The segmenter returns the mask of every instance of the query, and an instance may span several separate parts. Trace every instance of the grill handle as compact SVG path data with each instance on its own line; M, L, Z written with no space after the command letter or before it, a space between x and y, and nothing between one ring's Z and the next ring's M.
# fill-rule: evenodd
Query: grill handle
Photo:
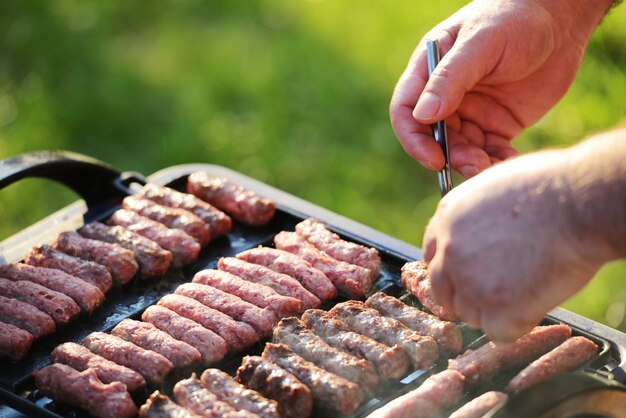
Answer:
M128 172L123 173L108 164L84 155L67 151L40 151L20 155L0 161L0 190L9 185L24 178L35 177L54 180L63 184L77 193L86 203L90 211L100 206L118 202L124 197L132 193L128 187L131 182L145 184L145 178L138 173Z

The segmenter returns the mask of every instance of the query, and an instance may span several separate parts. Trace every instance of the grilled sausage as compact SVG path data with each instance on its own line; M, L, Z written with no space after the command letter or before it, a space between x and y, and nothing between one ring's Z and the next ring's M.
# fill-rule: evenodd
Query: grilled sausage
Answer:
M36 339L54 332L56 328L54 320L49 315L32 305L13 298L8 298L4 296L0 296L0 321L10 324L29 332Z
M244 322L248 324L256 331L260 338L264 338L271 335L273 325L277 322L275 314L270 310L266 309L262 309L257 306L247 302L236 296L206 285L195 283L188 283L178 286L174 293L192 298L209 307L224 313L230 316L235 320Z
M221 312L206 306L192 298L176 294L171 294L165 296L159 300L158 305L169 309L175 312L179 315L194 321L217 334L225 340L229 347L234 352L239 352L245 350L258 341L258 336L252 327L244 322L236 321L229 316Z
M45 367L33 373L35 384L43 394L58 402L84 409L91 415L97 418L131 418L137 414L137 409L128 392L125 385L119 382L104 384L98 378L94 370L90 369L80 372L66 365L57 363Z
M405 375L410 367L409 360L404 350L398 345L390 347L364 335L350 331L346 324L332 317L324 311L316 309L306 310L301 319L312 331L323 339L331 346L363 359L370 361L375 367L381 379L396 379Z
M219 399L232 405L237 409L243 409L258 415L263 418L279 418L278 405L276 401L264 397L259 393L253 390L247 388L236 381L229 375L221 370L208 368L201 374L201 381L203 386L216 395Z
M141 276L145 279L153 279L163 275L167 271L171 264L173 257L171 252L163 249L153 241L119 226L108 226L98 222L93 222L82 227L78 232L84 237L117 244L132 251L141 269Z
M40 285L29 281L13 281L6 279L0 278L0 295L10 298L13 298L32 305L49 315L54 321L57 326L62 326L67 324L74 319L80 314L80 308L72 298L62 293L51 290L46 287Z
M278 404L280 416L283 418L308 418L312 414L313 406L313 399L310 390L290 373L280 367L257 356L247 356L243 358L241 366L237 370L237 381L253 390L257 391L267 398L276 400Z
M511 380L505 389L508 393L516 394L528 388L559 374L574 370L597 355L598 347L593 341L581 336L575 336L567 340L530 364Z
M170 400L168 396L161 394L158 390L153 393L150 396L142 406L139 411L139 418L199 418L201 417Z
M205 284L236 296L261 308L266 308L274 312L277 317L282 317L296 314L301 312L302 308L302 304L300 300L290 297L284 296L278 293L272 288L262 284L251 282L230 273L219 270L207 269L196 273L193 279L193 283Z
M191 377L177 382L173 389L174 398L178 404L191 411L205 417L226 418L258 418L258 415L245 410L237 410L228 403L219 400L217 396L205 388L197 377L193 372Z
M507 401L508 397L505 393L496 391L489 391L477 397L464 405L449 416L449 418L481 418L483 417L496 406Z
M173 262L178 265L188 264L197 259L201 248L200 244L192 237L185 232L179 229L171 229L160 223L129 210L123 209L119 209L112 214L108 221L108 224L121 226L129 230L147 238L155 242L166 250L170 251L173 255Z
M40 245L32 248L26 255L24 259L24 263L37 267L43 267L61 270L90 284L95 286L103 293L108 292L112 285L113 280L111 275L105 267L95 262L83 260L79 258L71 256L55 249L48 245Z
M164 206L188 210L200 218L210 226L212 238L218 237L228 232L232 229L232 221L230 217L210 204L189 193L182 193L171 188L151 184L147 184L140 192L138 196L148 199Z
M35 267L27 264L19 263L0 265L0 277L6 278L15 281L29 281L44 286L49 289L62 293L72 298L80 307L83 312L90 314L104 302L104 295L97 287L68 274L60 270L42 267Z
M448 368L461 372L465 377L466 383L471 386L477 385L484 381L488 381L497 375L503 372L520 368L527 364L531 361L551 350L566 340L571 337L571 330L567 325L536 326L531 332L519 338L515 342L508 344L490 342L475 350L468 350L456 358L448 361Z
M377 277L380 271L381 265L381 261L380 256L375 248L366 247L362 245L343 240L336 234L327 229L325 225L316 219L312 218L308 218L295 226L296 233L300 235L319 249L336 259L364 267L370 271L372 278Z
M53 245L54 248L71 256L90 261L100 264L108 269L115 283L122 285L127 283L134 277L138 270L138 265L133 252L117 244L86 238L77 233L72 231L59 234Z
M290 350L286 345L267 343L262 354L262 358L281 367L293 375L309 388L315 402L320 406L345 415L355 411L363 399L363 393L359 386L341 377L326 371L307 361Z
M356 357L332 347L327 344L310 330L298 318L290 317L281 320L274 329L273 340L277 343L283 343L305 359L330 372L343 377L364 388L370 388L378 384L378 377L372 364L367 361Z
M367 298L366 305L377 310L382 314L390 317L402 322L405 326L421 334L433 337L437 342L442 353L449 356L455 356L462 350L462 334L459 326L451 322L444 321L435 316L422 311L416 308L409 306L397 299L382 292L379 292Z
M255 193L227 180L226 178L215 176L205 172L192 173L188 178L187 185L187 191L234 217L236 219L244 223L255 226L262 226L266 224L273 218L276 208L274 202L268 199L260 197Z
M173 368L173 364L165 357L153 351L144 349L132 343L115 336L101 332L93 332L83 339L82 344L87 347L90 351L118 364L133 369L142 375L148 383L156 385L160 384Z
M185 342L198 350L201 354L203 363L207 365L212 364L222 359L228 352L228 345L221 337L210 330L203 327L194 321L183 317L168 309L161 306L154 305L147 308L142 315L142 320L151 323L161 330L166 332L175 338Z
M427 275L428 264L423 261L407 262L401 269L401 278L403 287L416 296L420 303L435 315L443 320L450 321L460 321L459 315L453 310L449 308L441 306L434 298L430 279Z
M368 418L430 418L438 415L445 409L450 407L459 401L463 393L464 376L455 370L445 370L437 374L431 376L427 379L417 388L408 393L393 400L379 409L375 410Z
M296 280L290 276L284 274L278 273L273 270L261 265L249 263L240 259L232 257L221 257L218 262L219 269L240 277L247 281L262 284L273 289L278 293L284 296L294 298L301 301L302 305L302 310L319 307L321 302L317 297L307 290Z
M276 248L295 254L306 260L316 268L322 271L332 282L337 289L339 294L349 299L363 299L372 284L371 272L367 269L360 266L337 260L324 253L296 233L283 231L275 236L274 241Z
M379 312L366 306L363 302L355 301L348 301L336 305L330 310L330 315L340 320L353 330L376 340L384 344L392 346L397 344L405 350L414 367L421 369L425 369L431 366L438 358L438 345L431 337L423 336L405 326L400 322L392 318L382 316Z
M121 202L124 209L131 210L143 216L163 224L169 228L175 229L179 229L191 236L202 246L208 244L211 238L211 232L210 225L194 214L187 210L179 208L174 208L162 205L148 199L135 196L128 196Z
M304 287L318 298L322 303L333 299L337 296L337 290L330 279L320 270L315 268L309 262L298 256L289 252L273 248L265 247L257 247L238 254L236 257L247 262L265 266L277 272L291 276L300 282Z
M52 351L51 356L52 360L56 363L61 363L69 366L78 371L82 371L88 369L93 369L97 375L98 379L104 383L120 382L124 384L130 392L134 392L145 387L146 383L141 374L127 367L118 364L103 357L93 353L87 348L81 345L69 341L58 346Z
M33 335L22 329L8 323L0 322L0 358L7 357L14 361L18 361L25 357L29 350L34 339Z
M175 339L167 333L159 329L150 323L138 321L130 319L123 319L116 327L111 330L111 334L137 345L142 348L156 352L167 358L176 367L181 368L190 366L199 363L201 359L201 354L196 348L182 341Z

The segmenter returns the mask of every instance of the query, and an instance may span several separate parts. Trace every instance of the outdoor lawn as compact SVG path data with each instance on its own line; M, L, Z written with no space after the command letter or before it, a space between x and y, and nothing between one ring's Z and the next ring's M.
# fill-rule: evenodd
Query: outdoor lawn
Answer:
M0 158L36 150L63 149L87 154L119 168L148 174L175 164L199 162L226 166L420 247L424 229L440 198L436 175L420 167L403 152L390 127L388 109L391 92L417 42L427 30L464 5L465 1L425 2L404 0L367 2L279 0L193 1L146 2L142 1L101 2L5 0L0 7ZM542 120L514 142L521 152L571 145L590 134L626 121L626 4L611 11L591 41L583 67L567 96ZM0 240L75 200L76 196L52 182L28 179L0 192ZM563 306L626 332L626 261L607 265L585 290Z

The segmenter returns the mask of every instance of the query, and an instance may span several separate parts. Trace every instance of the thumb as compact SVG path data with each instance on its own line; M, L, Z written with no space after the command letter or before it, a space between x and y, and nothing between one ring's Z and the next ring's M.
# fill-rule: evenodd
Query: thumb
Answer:
M491 72L498 61L500 53L491 37L483 36L479 33L475 33L468 39L458 39L453 46L442 58L430 77L413 111L414 119L423 124L430 124L446 118L452 114L459 106L465 94L473 88L487 75Z

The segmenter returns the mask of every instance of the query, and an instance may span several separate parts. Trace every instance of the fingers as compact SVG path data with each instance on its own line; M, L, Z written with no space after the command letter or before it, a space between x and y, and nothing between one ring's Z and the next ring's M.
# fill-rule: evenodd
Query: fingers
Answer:
M405 151L414 159L428 169L435 171L441 170L445 163L443 153L434 140L431 128L428 124L418 123L412 116L413 109L425 86L428 79L425 42L426 36L417 47L406 69L398 81L390 103L390 119L394 131ZM442 51L450 49L454 41L454 33L442 30L436 30Z
M495 134L487 134L485 137L485 145L484 147L485 151L490 157L495 158L501 161L515 157L520 153L511 146L511 141L508 139Z
M450 305L463 321L467 323L470 327L478 329L480 325L481 314L479 306L474 299L470 298L459 290L453 289L454 293L452 301L452 305Z
M439 42L440 49L443 54L452 48L456 38L458 27L453 27L449 30L437 29L428 34L420 41L413 54L407 67L400 78L395 88L391 103L391 110L397 107L404 105L410 106L413 110L428 80L428 72L426 52L426 41L432 39L437 39Z
M473 328L479 328L481 323L481 317L480 306L475 299L468 295L468 292L464 292L461 284L451 275L455 272L445 268L444 263L444 257L440 256L435 256L429 264L428 271L428 277L430 278L433 296L438 304L457 313L463 321Z
M484 150L473 144L466 143L452 145L450 149L450 163L452 168L466 178L472 177L490 167L492 164L488 154Z
M422 246L423 250L423 254L425 261L430 262L433 258L436 252L436 247L437 243L436 239L435 228L433 218L429 223L426 229L423 239L423 244Z
M485 149L485 150L492 162L492 165L497 162L501 162L515 157L519 155L519 152L511 147L489 147Z
M458 108L466 92L470 91L476 84L492 70L500 57L501 51L497 46L492 37L479 32L474 34L467 41L459 38L447 54L443 56L439 64L426 84L412 113L413 117L419 122L427 124L446 118Z
M537 318L527 318L523 310L519 309L507 309L507 307L501 307L498 309L484 309L480 315L480 327L492 341L512 342L523 335L531 331L534 327L540 323L543 316L541 315Z
M484 138L490 134L485 135L474 132L479 128L475 125L465 121L459 122L457 117L452 117L448 133L450 160L451 167L466 178L472 177L488 168L492 165L491 156L500 161L518 153L510 147L506 148L494 145L487 150L482 149ZM405 112L405 117L399 119L395 127L397 135L401 144L407 153L426 168L435 171L441 170L445 162L440 146L433 140L431 128L422 125L416 126L414 121L409 115L411 110L407 107L398 110L399 113ZM457 126L461 127L461 132L453 128ZM469 132L465 130L467 126L471 127Z
M458 108L458 112L462 120L471 122L479 126L481 130L485 133L485 147L492 140L499 138L510 143L511 138L515 137L523 130L525 126L513 112L494 97L487 94L482 94L478 92L469 92L464 97Z
M441 262L442 256L435 257L437 244L437 214L430 221L426 229L423 240L423 253L425 261L429 262L428 271L428 276L430 279L434 297L437 302L443 306L451 306L453 291L451 284L443 274L443 266Z
M445 166L445 159L441 148L434 140L431 132L425 133L410 131L414 126L414 121L408 123L402 122L398 122L394 129L399 140L403 148L408 155L426 168L433 171L439 171ZM410 117L411 109L406 112Z
M460 120L454 124L459 128L452 128L449 123L448 136L449 142L450 164L453 169L466 178L472 177L490 167L495 163L517 156L519 154L511 145L511 140L496 134L483 132L480 127L473 122L466 120ZM456 120L453 116L446 120Z
M430 280L434 299L442 306L452 308L455 295L452 282L444 270L443 258L443 254L437 254L437 225L438 219L436 213L429 223L425 233L423 242L424 258L429 263L428 268L428 276ZM445 206L445 202L441 201L440 207Z
M426 168L432 170L439 170L444 166L445 162L443 154L440 147L434 140L430 126L417 123L412 116L413 107L421 90L423 89L425 82L422 75L409 73L405 72L398 84L394 92L390 107L390 118L393 129L399 141L407 154L417 161Z
M455 295L453 285L444 271L442 261L442 257L435 257L430 263L428 267L428 276L430 279L434 298L439 305L448 308L452 308Z

